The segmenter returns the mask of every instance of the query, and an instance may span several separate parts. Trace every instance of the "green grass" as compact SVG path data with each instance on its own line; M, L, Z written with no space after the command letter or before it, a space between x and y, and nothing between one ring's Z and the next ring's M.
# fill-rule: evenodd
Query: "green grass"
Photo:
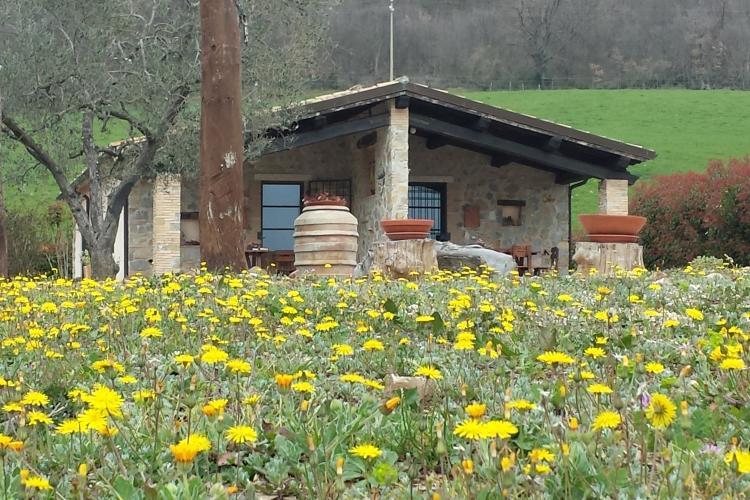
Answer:
M717 91L674 90L565 90L553 91L483 92L455 91L461 95L493 105L557 122L622 141L640 145L656 151L659 156L654 160L630 169L644 180L653 176L688 171L703 171L710 160L750 156L750 92L721 90ZM595 212L597 208L597 182L590 182L575 191L573 213Z

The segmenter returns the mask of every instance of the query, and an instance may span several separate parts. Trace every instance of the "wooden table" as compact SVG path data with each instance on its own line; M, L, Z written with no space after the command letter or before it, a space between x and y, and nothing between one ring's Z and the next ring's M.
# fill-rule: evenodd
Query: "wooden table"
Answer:
M245 254L248 268L258 267L265 268L265 256L271 251L267 248L261 247L255 248L249 248L245 250Z

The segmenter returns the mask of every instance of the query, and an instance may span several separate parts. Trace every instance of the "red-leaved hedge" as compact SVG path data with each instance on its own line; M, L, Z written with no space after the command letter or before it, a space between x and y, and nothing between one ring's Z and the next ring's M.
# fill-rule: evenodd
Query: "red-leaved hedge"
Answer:
M663 268L683 266L697 256L731 257L739 265L750 265L750 157L743 159L734 159L727 162L712 161L704 173L683 173L659 177L637 185L631 202L630 213L646 217L649 221L640 236L644 248L644 258L646 266Z

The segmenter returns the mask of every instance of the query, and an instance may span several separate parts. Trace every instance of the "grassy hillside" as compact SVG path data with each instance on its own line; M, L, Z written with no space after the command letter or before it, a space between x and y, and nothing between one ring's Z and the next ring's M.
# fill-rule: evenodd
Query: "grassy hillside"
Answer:
M653 149L659 154L655 160L633 168L632 172L644 179L657 175L685 171L703 170L709 160L750 155L750 92L732 91L651 90L561 90L557 91L488 92L455 91L458 93L479 101L562 123L598 134ZM597 206L596 183L591 182L575 191L574 213L584 213L595 211Z

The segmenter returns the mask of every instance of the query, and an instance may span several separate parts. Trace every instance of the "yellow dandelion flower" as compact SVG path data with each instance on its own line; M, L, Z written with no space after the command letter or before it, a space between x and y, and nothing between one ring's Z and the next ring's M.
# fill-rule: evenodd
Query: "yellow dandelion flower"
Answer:
M647 418L654 427L658 429L662 429L668 427L674 420L676 416L676 405L665 395L657 393L652 395L649 406L647 408L645 414Z
M226 431L227 439L233 443L238 444L250 443L254 443L257 439L257 433L253 428L248 426L239 425L231 427Z
M251 371L251 366L249 362L239 359L233 359L227 362L226 366L232 373L239 374L249 374Z
M692 319L698 321L703 321L704 319L704 314L699 310L695 308L688 308L685 310L685 314Z
M296 392L307 393L311 394L314 393L315 389L311 383L302 381L304 382L297 382L291 385L292 390Z
M556 351L547 351L540 355L536 357L537 360L549 365L558 364L571 364L575 362L575 359L564 353Z
M349 449L349 453L357 457L367 459L376 458L382 455L382 450L376 446L372 444L368 443L364 443Z
M460 437L472 440L484 439L486 436L486 430L484 424L477 420L470 418L458 424L455 428L453 433Z
M584 355L592 358L595 359L606 356L604 349L597 347L589 347L584 351Z
M436 368L430 365L422 365L413 373L417 376L422 376L431 379L435 380L439 380L443 378L441 372Z
M664 367L661 363L655 362L650 362L646 364L645 368L646 372L654 374L659 374L663 372L665 368Z
M196 447L186 442L182 442L169 446L172 454L175 461L181 463L192 463L192 462L200 451Z
M588 386L587 391L592 394L610 394L614 391L610 387L604 384L596 383Z
M600 430L606 428L613 429L617 427L621 424L622 420L621 416L617 412L611 411L604 411L599 413L595 419L592 426L593 430Z
M39 406L41 407L49 405L49 398L44 393L37 391L28 391L24 396L20 403L27 406Z
M512 436L518 433L518 428L513 423L503 420L490 420L483 424L484 430L484 436L490 438L495 438L508 439Z
M29 476L22 480L22 482L27 489L38 490L51 490L53 489L48 480L40 476Z
M723 370L745 370L746 366L742 358L726 358L720 363L719 368Z
M474 419L480 419L485 414L486 410L486 405L475 402L465 407L465 412L470 417Z
M506 408L509 409L513 409L521 411L525 411L532 410L536 408L536 404L524 399L514 400L507 403Z
M28 421L28 425L34 426L40 424L53 424L53 420L46 414L42 412L38 411L30 411L27 415Z
M378 340L374 339L370 339L363 344L363 349L366 351L382 351L384 350L384 346L382 342Z

